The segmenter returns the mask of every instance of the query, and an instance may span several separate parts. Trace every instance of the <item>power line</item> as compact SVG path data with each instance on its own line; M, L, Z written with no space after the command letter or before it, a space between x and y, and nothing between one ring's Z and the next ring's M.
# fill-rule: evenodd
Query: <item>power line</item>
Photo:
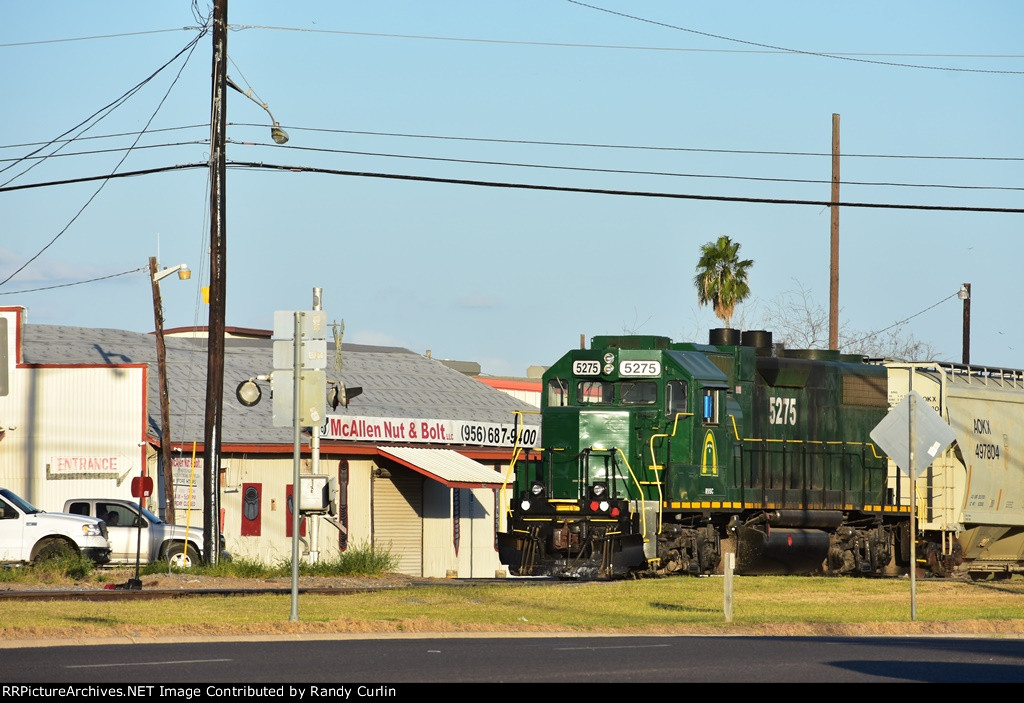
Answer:
M1007 208L937 205L924 205L843 201L835 203L829 201L746 197L590 188L419 176L399 174L331 169L307 166L285 165L254 162L229 161L227 165L231 168L282 171L356 177L440 183L486 187L642 197L788 205L805 205L823 207L835 205L843 207L943 211L1024 214L1024 208ZM100 180L134 177L181 170L208 168L208 163L191 163L171 166L21 185L0 187L0 193L4 192L62 185Z
M133 146L140 140L148 127L156 117L173 88L177 83L194 50L206 30L203 30L173 58L167 62L142 83L127 93L125 97L114 103L121 104L127 100L127 96L135 93L141 86L167 67L179 56L187 52L186 57L168 88L147 121L143 129L136 138ZM109 176L102 181L81 207L54 237L34 255L0 282L0 286L7 283L25 269L59 239L74 223L96 198L110 180ZM124 162L132 150L128 149L114 168L114 173ZM97 122L111 112L116 106L109 109ZM7 185L25 172L24 172L8 180ZM38 161L26 170L33 168L43 161Z
M22 157L15 159L0 159L0 163L11 161L21 161L74 156L93 155L126 151L137 151L149 149L208 144L208 140L195 140L186 142L167 143L137 146L137 144L126 147L121 147L106 149L100 149L85 151L54 153L46 155Z
M553 42L480 38L350 31L247 24L230 24L229 30L240 31L252 29L305 33L342 35L392 39L400 39L530 46L668 52L781 55L792 54L795 50L776 48L735 49L632 45L597 44L574 42ZM814 51L809 54L830 57L854 57L877 56L927 58L983 59L1023 59L1023 54L987 54L879 52ZM185 26L177 28L27 41L21 42L0 43L0 48L14 47L129 37L143 35L197 30L203 28L198 26Z
M642 150L680 152L719 153L745 155L766 155L832 157L832 152L818 152L746 150L687 147L674 147L647 145L630 145L599 143L529 140L425 134L365 131L310 127L304 127L286 124L288 130L361 135L494 143L551 146L585 147L603 149ZM869 154L848 153L840 153L841 158L918 159L969 160L988 161L1024 161L1024 157L990 157L968 156ZM265 127L265 124L249 123L230 123L238 126Z
M901 326L913 319L936 307L958 295L959 290L919 312L912 315L901 321L894 323L888 327L878 331L869 334L846 345L848 347L853 347L888 331Z
M830 184L832 180L761 177L732 175L687 173L552 165L532 163L462 159L447 157L431 157L414 155L331 149L315 147L304 147L289 145L286 149L299 151L428 161L477 165L483 165L612 174L734 180L761 182L814 184ZM1024 191L1024 187L956 185L944 184L919 184L892 182L843 181L841 185L957 189L970 190ZM229 143L238 143L229 139Z
M228 167L262 170L270 170L412 181L500 188L640 197L679 199L788 205L808 205L822 207L835 205L844 207L938 211L977 212L1024 214L1024 208L1004 208L960 206L897 204L842 201L834 203L830 201L725 196L590 188L487 181L341 170L311 167L281 165L258 162L247 162L229 161Z
M500 188L536 190L589 194L749 203L758 204L830 206L834 204L844 207L941 211L953 211L1024 214L1024 208L1000 208L847 202L832 203L824 201L780 199L616 190L485 181L337 170L300 166L290 166L261 163L232 161L227 163L229 168L285 171L297 173L315 173L332 175L388 179ZM205 162L127 172L122 172L43 183L2 187L1 192L100 180L105 182L115 178L123 178L190 169L209 169ZM141 268L112 275L61 285L10 292L0 292L1 295L33 292L82 284L145 270ZM77 218L93 198L86 204L52 241L20 268L0 282L0 286L4 285L46 250ZM871 334L858 342L877 335L912 319L915 315L888 328Z
M15 291L1 291L0 295L13 295L50 290L68 287L90 283L148 270L148 267L141 267L135 269L105 276L68 283L30 289L26 289Z
M567 2L583 7L621 17L710 38L794 54L888 66L940 71L1019 75L1024 74L1024 71L1014 71L933 66L883 61L838 54L793 49L735 38L701 31L657 21L592 5L575 0L566 0Z
M74 141L80 141L109 139L128 136L136 136L143 132L137 131L101 135L87 135L83 134L71 139L55 139L45 142L32 142L16 144L0 145L0 149L17 148L37 146L43 146ZM200 128L209 129L209 123L174 127L150 129L144 132L151 135L162 132L177 131Z
M51 181L11 186L0 186L0 193L21 190L26 190L44 187L67 185L102 180L108 180L135 177L159 173L201 168L209 168L208 162L194 163L157 167L132 171L126 171Z
M200 27L180 27L182 28L140 31L114 34L94 35L79 37L63 38L20 42L0 43L0 48L71 42L127 37L163 33L185 31L194 31L200 29Z
M575 147L601 149L744 155L833 157L832 152L783 151L779 150L750 150L695 147L683 147L631 144L619 144L519 139L373 131L299 126L286 124L289 130L310 132L417 139L539 146ZM842 158L896 159L901 160L936 160L1012 162L1024 161L1024 157L900 154L841 153ZM6 145L0 144L0 149L42 146L64 142L113 138L136 135L140 132L123 132L104 135L81 135L71 139L56 139L46 142L32 142ZM208 123L147 130L147 134L203 128L209 129ZM230 122L228 126L239 126L265 128L266 123ZM297 148L290 145L285 148Z
M49 142L32 152L4 167L0 168L0 172L6 171L21 161L40 152L45 148L60 141L61 145L57 150L59 150L90 129L115 110L172 63L179 57L187 52L191 55L191 51L193 51L206 30L195 37L170 59L148 76L119 97ZM42 159L7 181L2 185L7 185L43 161ZM78 135L69 140L63 140L64 137L80 127L82 128Z
M488 181L334 169L306 166L272 164L261 162L229 161L227 165L232 168L281 171L396 180L402 180L488 187L642 197L788 205L805 205L823 207L835 205L843 207L940 211L1024 214L1024 208L1004 208L942 205L924 205L843 201L835 203L830 201L747 197L642 191L635 191ZM63 185L92 181L134 177L181 170L208 168L208 163L190 163L170 166L22 185L0 187L0 193L5 192Z
M305 28L263 25L230 25L230 30L237 31L252 29L319 34L347 35L376 38L399 39L532 46L641 51L684 52L691 53L774 54L808 53L829 57L866 56L887 56L933 58L1008 59L1022 59L1024 55L1018 54L967 54L876 52L797 52L793 50L781 48L773 48L768 45L757 49L726 49L656 46L595 44L572 42L553 42L493 39L431 35L421 35Z

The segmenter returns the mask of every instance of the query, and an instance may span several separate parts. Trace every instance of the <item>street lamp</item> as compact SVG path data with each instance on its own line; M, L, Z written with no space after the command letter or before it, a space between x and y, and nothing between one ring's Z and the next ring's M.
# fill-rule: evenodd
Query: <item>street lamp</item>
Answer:
M230 77L226 77L226 84L233 89L247 97L265 110L272 120L271 137L276 144L285 144L289 138L286 132L280 126L271 113L267 104L259 101L253 95L252 90L244 91L238 86L233 81Z
M963 301L963 322L962 363L969 366L970 352L970 313L971 283L963 283L957 294L958 298Z
M191 276L191 272L187 264L181 264L171 267L165 268L157 272L154 269L155 259L150 259L151 270L153 273L153 279L154 283L158 282L172 274L177 273L180 280L188 280Z
M166 353L164 339L162 305L159 286L159 281L176 272L180 280L187 280L192 276L188 265L183 264L159 270L156 258L150 256L149 263L153 298L160 395L161 417L161 459L163 467L165 490L165 518L170 523L174 523L174 489L172 459L170 440L169 399L166 366Z

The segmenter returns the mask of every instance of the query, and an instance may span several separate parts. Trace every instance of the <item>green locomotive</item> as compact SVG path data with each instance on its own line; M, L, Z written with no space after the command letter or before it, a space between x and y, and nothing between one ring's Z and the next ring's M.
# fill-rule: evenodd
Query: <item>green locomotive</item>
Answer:
M777 350L768 331L711 330L710 344L678 343L661 336L595 336L589 349L570 351L544 373L541 409L543 447L531 461L518 464L498 540L500 559L517 575L550 575L566 578L608 578L626 575L685 573L697 575L721 572L728 557L739 574L881 573L891 564L909 564L909 502L898 495L900 482L891 480L888 459L870 440L869 433L888 412L886 368L834 351Z

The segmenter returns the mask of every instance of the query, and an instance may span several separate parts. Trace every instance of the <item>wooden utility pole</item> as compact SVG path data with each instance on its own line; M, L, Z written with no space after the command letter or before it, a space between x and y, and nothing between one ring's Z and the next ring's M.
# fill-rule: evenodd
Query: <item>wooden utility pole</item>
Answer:
M970 319L971 283L964 283L963 288L964 292L963 297L963 325L962 348L962 362L965 366L970 364L970 328L971 324Z
M831 208L830 285L829 340L829 349L838 350L839 304L839 213L840 183L840 114L832 113L832 157Z
M173 524L175 520L174 487L171 442L168 382L166 363L166 351L164 338L162 304L159 284L155 277L158 271L158 263L156 257L149 257L149 264L154 310L155 331L158 368L161 416L160 443L165 492L165 520Z
M219 554L219 479L224 373L225 296L226 264L226 197L225 190L226 168L225 145L226 121L227 0L214 0L213 23L211 131L210 142L210 180L211 186L210 209L210 277L206 406L204 425L204 461L203 472L204 494L203 526L204 530L204 559L207 564L216 564Z

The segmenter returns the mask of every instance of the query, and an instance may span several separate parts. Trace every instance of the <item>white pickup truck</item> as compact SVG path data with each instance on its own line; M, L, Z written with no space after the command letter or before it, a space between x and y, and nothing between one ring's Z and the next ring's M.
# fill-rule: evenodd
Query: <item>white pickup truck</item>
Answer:
M180 568L189 568L200 563L203 554L204 532L201 527L171 524L165 522L145 508L141 509L137 502L124 499L94 498L74 498L66 501L64 507L66 512L78 515L100 518L105 522L111 549L111 564L134 565L138 554L138 563L167 562ZM230 561L230 555L224 551L224 540L221 534L220 561Z
M21 563L38 562L65 555L79 554L90 559L98 565L109 563L111 550L107 538L107 528L102 520L80 515L44 512L6 488L0 488L0 563Z

